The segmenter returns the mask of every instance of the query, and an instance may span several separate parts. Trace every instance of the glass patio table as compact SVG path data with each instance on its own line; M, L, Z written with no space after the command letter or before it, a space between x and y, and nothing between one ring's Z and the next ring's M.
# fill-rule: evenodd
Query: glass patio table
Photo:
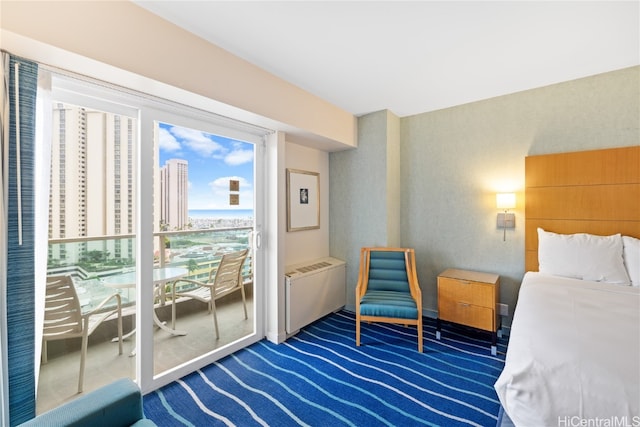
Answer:
M161 294L164 294L162 285L174 281L187 275L189 271L185 268L171 267L153 268L153 280L155 288L154 295L154 299L157 294L158 289L161 289ZM136 288L136 272L133 271L109 276L102 279L104 286L117 289ZM154 307L153 314L153 319L155 324L161 329L173 335L186 335L187 332L177 330L169 327L159 319ZM135 332L135 329L127 335L128 336Z

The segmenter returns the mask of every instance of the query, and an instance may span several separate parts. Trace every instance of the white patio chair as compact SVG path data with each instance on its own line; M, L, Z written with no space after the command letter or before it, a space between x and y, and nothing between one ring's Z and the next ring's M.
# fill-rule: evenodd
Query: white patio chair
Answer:
M117 314L117 321L119 348L119 354L123 354L121 298L119 294L110 295L91 311L83 314L81 309L81 305L71 276L52 276L47 278L44 323L43 327L42 364L47 363L47 342L51 341L78 337L82 338L80 368L78 387L78 393L82 393L83 387L85 365L88 343L88 338L102 322L114 314ZM116 308L102 311L103 307L113 298L116 302Z
M224 296L239 291L241 292L243 302L245 319L248 319L246 301L242 271L243 265L248 254L248 249L226 254L224 254L217 268L213 268L209 273L208 280L205 282L189 279L180 279L173 284L172 325L175 329L176 307L175 301L179 297L187 297L199 300L208 304L209 312L213 312L213 317L216 335L216 339L219 339L219 332L215 301ZM178 283L190 283L195 286L192 290L176 291L176 287Z

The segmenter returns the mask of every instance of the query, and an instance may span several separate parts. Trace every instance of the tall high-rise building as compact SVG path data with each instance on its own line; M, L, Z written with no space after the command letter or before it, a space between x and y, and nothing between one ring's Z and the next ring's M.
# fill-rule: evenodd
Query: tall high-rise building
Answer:
M114 236L116 238L99 240L84 243L60 244L50 246L49 258L63 260L76 257L88 251L102 251L116 258L134 258L135 250L132 239L117 239L118 235L135 233L135 180L137 119L61 103L55 103L53 113L53 127L49 217L49 238L53 239Z
M118 238L123 235L133 235L136 231L136 160L138 125L136 118L55 102L53 114L53 127L49 217L49 238L54 240L93 237L97 239L70 243L60 242L49 246L49 260L63 262L80 260L88 252L97 251L107 258L135 259L135 241L132 237ZM154 172L156 192L154 207L154 231L183 229L188 223L188 161L179 159L172 159Z
M165 230L179 230L184 228L188 223L188 161L181 159L171 159L166 161L164 166L160 170L160 196L161 200L160 207L161 211L160 216L161 228Z

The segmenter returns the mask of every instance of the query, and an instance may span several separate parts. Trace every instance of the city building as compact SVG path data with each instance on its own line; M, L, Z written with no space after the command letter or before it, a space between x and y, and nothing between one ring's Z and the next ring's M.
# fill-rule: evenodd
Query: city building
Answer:
M53 120L51 156L49 238L53 240L95 236L114 236L135 233L135 199L134 195L136 154L135 140L137 132L137 121L133 118L75 106L70 104L56 103L53 110ZM116 258L133 258L135 249L131 240L121 239L93 240L89 243L67 245L63 243L49 246L49 260L76 259L80 254L74 252L103 251Z
M188 213L188 161L181 159L169 159L160 170L160 221L161 229L166 230L179 230L184 228L189 222Z

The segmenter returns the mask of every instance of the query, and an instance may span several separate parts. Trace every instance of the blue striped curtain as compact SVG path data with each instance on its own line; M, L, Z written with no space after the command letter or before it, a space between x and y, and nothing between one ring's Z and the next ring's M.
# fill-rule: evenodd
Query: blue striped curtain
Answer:
M34 269L34 178L35 117L38 67L35 63L10 55L9 65L5 71L8 75L9 89L7 94L9 102L9 117L2 117L3 121L9 119L8 139L3 135L3 155L7 173L2 177L7 203L3 210L7 224L6 285L7 364L8 372L4 372L4 378L8 379L9 417L11 427L35 417L34 330L34 292L35 286Z

